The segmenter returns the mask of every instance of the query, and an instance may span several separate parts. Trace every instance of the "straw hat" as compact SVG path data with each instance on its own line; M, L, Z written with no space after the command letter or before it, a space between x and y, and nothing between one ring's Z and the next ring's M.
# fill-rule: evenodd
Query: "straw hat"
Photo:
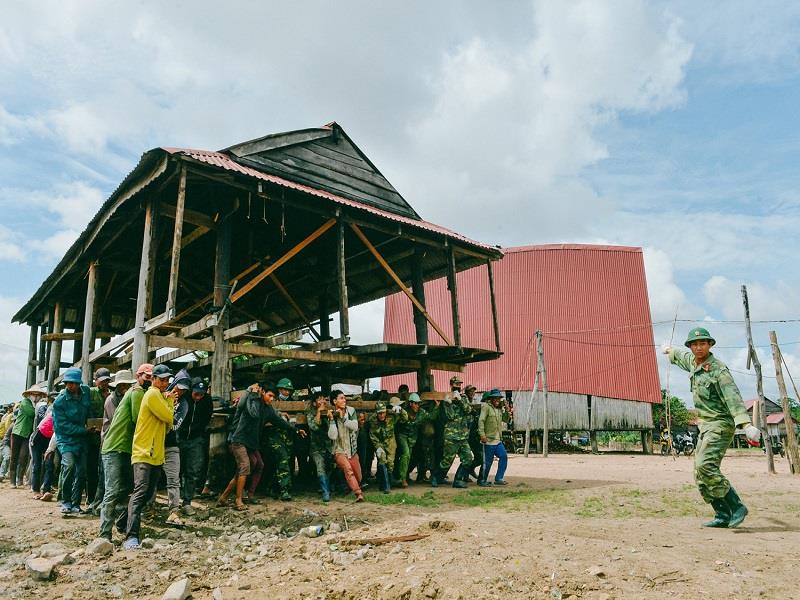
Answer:
M32 385L26 390L22 393L23 397L24 395L33 394L38 395L45 396L48 394L40 388L40 387L36 385Z

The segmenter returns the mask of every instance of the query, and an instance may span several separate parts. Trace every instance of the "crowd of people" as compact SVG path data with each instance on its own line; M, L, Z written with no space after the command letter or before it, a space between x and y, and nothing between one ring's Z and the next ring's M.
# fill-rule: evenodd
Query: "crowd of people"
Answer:
M209 429L214 409L207 382L182 370L176 374L166 365L141 364L134 373L124 369L112 375L105 367L94 372L93 388L83 383L80 369L70 368L63 373L63 390L49 394L33 385L16 405L7 407L0 421L0 482L8 479L12 488L22 488L26 480L37 501L58 501L63 516L99 515L99 536L111 540L115 529L124 536L124 549L139 549L142 514L154 505L157 490L163 482L167 493L167 524L180 527L197 510L191 505L196 496L213 497L209 476ZM507 458L501 435L511 416L503 392L490 390L479 398L473 385L462 391L462 380L456 376L450 380L450 392L425 401L403 384L394 396L382 390L364 398L374 401L374 411L357 411L340 389L301 396L286 377L276 383L256 382L228 406L224 401L218 409L229 414L226 427L232 477L217 498L217 506L227 506L232 495L234 510L247 510L247 504L257 502L260 490L282 501L291 501L293 490L313 479L323 502L329 502L333 493L352 494L356 502L364 501L364 489L374 483L386 494L394 487L407 488L411 480L436 487L449 481L447 474L456 458L460 459L451 486L464 489L472 477L480 486L503 485ZM306 410L292 417L274 407L274 401L306 400ZM488 474L496 457L498 462L493 484Z

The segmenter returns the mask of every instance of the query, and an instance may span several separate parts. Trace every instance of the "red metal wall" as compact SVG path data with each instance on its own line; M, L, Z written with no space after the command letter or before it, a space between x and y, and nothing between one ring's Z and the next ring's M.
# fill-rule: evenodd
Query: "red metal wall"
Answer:
M544 333L545 358L549 390L659 403L661 399L642 252L640 248L584 245L547 245L505 249L506 256L493 264L497 297L502 357L495 361L469 364L462 378L482 390L494 387L513 390L531 390L535 366L533 333L540 328ZM463 346L493 349L494 343L486 266L457 274ZM399 293L386 298L384 342L414 343L415 339L410 300ZM427 310L448 335L453 335L449 293L444 278L425 285ZM383 378L382 387L393 391L401 382L416 387L415 374ZM435 389L446 390L450 374L434 371ZM444 343L429 325L429 339L432 346Z

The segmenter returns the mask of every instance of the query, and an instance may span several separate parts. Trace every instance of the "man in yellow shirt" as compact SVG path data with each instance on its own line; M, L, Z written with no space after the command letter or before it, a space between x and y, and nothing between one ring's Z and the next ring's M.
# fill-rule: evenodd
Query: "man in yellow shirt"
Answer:
M139 536L142 510L158 483L165 455L165 436L168 428L172 428L175 393L171 392L163 395L173 374L169 368L164 365L157 365L152 372L152 385L143 396L133 437L131 461L134 475L134 488L129 502L126 538L123 548L127 550L140 549Z

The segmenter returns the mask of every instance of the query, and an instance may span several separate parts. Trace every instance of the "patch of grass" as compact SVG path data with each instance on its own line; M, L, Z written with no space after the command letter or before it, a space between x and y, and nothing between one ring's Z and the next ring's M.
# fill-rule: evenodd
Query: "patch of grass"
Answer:
M471 507L481 506L485 507L502 504L506 506L522 507L523 504L529 507L540 505L548 505L564 496L563 490L539 490L519 489L503 490L487 488L474 488L453 496L449 499L451 503L458 506Z
M584 499L582 506L576 511L576 515L585 518L592 518L606 516L607 507L603 498L594 496Z
M659 518L670 517L694 516L702 513L692 485L688 489L684 488L662 492L649 492L634 488L626 488L616 489L606 496L592 496L584 499L583 503L576 511L577 516L587 518L615 518L620 519L630 517L642 518L655 517Z
M382 493L369 493L365 494L365 501L381 505L406 505L424 507L439 507L439 501L434 495L433 491L428 491L419 496L415 495L411 495L405 492L384 494Z

